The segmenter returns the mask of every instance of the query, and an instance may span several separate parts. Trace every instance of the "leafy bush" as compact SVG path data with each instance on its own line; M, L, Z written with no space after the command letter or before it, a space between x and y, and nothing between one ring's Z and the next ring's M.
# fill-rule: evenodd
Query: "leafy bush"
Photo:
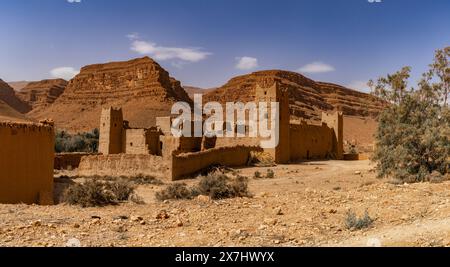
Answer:
M68 152L85 152L94 153L98 152L99 136L99 130L95 128L92 132L80 133L72 135L64 131L57 131L55 138L55 152L59 153Z
M172 199L178 200L185 199L192 199L197 196L198 196L198 193L194 190L192 188L188 188L186 184L182 183L175 183L168 186L163 190L159 192L156 193L156 199L160 201L162 201Z
M198 190L201 195L205 195L209 196L213 199L220 199L240 197L246 197L250 196L248 189L248 182L246 177L240 176L232 179L225 175L220 173L216 173L206 176L202 177L198 185Z
M248 178L241 176L231 178L222 173L214 173L201 177L197 186L189 187L185 184L181 183L177 183L170 185L162 191L156 193L156 198L161 201L170 199L174 199L178 200L183 199L192 199L200 195L205 195L211 197L211 199L220 199L242 197L250 197L251 195L248 190Z
M112 181L106 181L90 179L82 184L73 184L66 189L63 195L63 201L72 205L79 205L83 207L94 207L99 206L114 205L127 200L134 195L134 186L129 182L124 180Z
M352 230L359 230L370 227L373 223L374 221L369 215L367 210L366 209L364 216L359 218L357 216L354 212L350 211L348 212L346 217L345 222L347 229Z
M266 174L264 177L261 172L257 171L255 171L254 175L254 179L271 179L275 178L275 173L272 169L268 169Z
M138 185L162 185L163 183L162 181L152 176L139 175L134 177L128 178L129 179L133 182Z
M411 69L406 67L394 74L379 78L376 84L372 81L369 82L374 94L389 103L379 117L379 124L376 136L377 145L374 154L373 159L377 164L378 177L390 177L405 182L429 181L432 173L436 171L443 175L447 174L450 164L450 112L448 102L450 86L450 68L448 62L450 54L450 47L437 51L435 59L428 72L424 74L422 80L418 83L418 87L408 89L408 81Z
M271 155L265 152L257 152L251 151L250 154L248 164L249 166L264 167L272 167L277 165Z

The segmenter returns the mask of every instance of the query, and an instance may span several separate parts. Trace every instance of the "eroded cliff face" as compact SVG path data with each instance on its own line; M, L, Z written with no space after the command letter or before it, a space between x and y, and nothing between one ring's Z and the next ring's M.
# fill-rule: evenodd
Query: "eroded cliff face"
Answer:
M13 122L27 122L29 121L24 114L22 114L15 110L7 104L1 100L0 101L0 122L6 122L4 121Z
M25 87L20 90L20 92L16 93L19 98L23 101L27 103L32 109L40 108L44 108L50 105L55 102L58 97L63 93L68 83L66 80L60 79L48 79L50 80L45 80L33 82L28 83Z
M21 113L25 113L30 112L31 108L28 104L17 97L15 92L13 88L8 85L7 83L0 79L0 100L11 107L13 109Z
M99 127L100 112L102 107L113 106L122 107L124 111L124 116L135 127L149 127L154 125L156 117L169 115L172 105L178 101L192 102L190 98L181 86L180 82L170 77L168 72L157 63L147 57L126 61L91 65L83 67L78 75L69 82L63 94L49 107L38 107L29 114L32 118L50 118L54 119L57 127L75 131L88 130Z
M255 94L256 83L270 83L275 80L279 82L282 88L287 89L290 95L290 104L291 118L295 119L320 120L322 111L330 111L334 110L343 111L345 115L349 116L376 117L383 107L383 103L378 99L370 95L349 89L339 85L314 81L298 73L279 70L271 70L257 72L233 78L225 85L215 90L204 95L203 101L234 102L239 101L244 102L253 101Z

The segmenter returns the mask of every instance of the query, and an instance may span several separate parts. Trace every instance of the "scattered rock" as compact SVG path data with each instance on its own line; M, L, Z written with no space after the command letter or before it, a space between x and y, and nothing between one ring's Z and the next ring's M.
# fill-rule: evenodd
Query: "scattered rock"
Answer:
M367 247L382 247L382 245L381 241L377 238L369 238L367 242Z
M282 211L281 207L277 207L275 210L275 215L282 216L280 215L284 215L283 211Z
M130 220L133 222L138 222L143 221L143 217L139 216L131 216Z
M31 224L31 226L36 227L38 227L42 225L42 224L41 220L35 220L37 221L33 221Z
M208 202L211 202L211 198L208 196L203 195L199 195L197 198L197 200L201 202L206 202L204 203Z
M267 225L276 225L278 223L277 219L271 218L266 218L268 219L264 219L264 223Z
M357 175L361 175L363 173L360 171L355 171L355 173L353 174Z
M69 239L66 243L66 247L81 247L81 243L80 240L79 240L75 238L73 238Z
M129 217L124 215L120 215L112 218L115 220L128 220L129 218Z
M167 219L170 217L166 210L162 210L156 215L156 219L160 220Z

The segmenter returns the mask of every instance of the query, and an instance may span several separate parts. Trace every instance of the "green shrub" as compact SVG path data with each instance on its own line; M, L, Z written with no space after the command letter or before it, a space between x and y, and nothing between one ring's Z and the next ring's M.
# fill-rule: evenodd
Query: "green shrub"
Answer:
M247 177L239 176L233 179L221 173L216 173L206 176L202 177L198 185L198 191L201 195L205 195L209 196L213 199L220 199L240 197L246 197L250 196L248 189L248 181Z
M164 189L156 193L156 199L160 201L168 200L173 199L177 200L186 199L192 199L197 196L198 196L197 192L191 188L187 187L188 186L184 183L175 183L168 186Z
M129 179L133 182L138 185L163 185L164 183L160 180L152 176L139 175L134 177L128 178Z
M268 169L267 172L266 178L273 179L275 176L275 174L273 170L272 169Z
M366 228L368 228L373 224L374 220L369 216L368 211L365 211L365 213L363 217L358 218L358 217L354 212L350 211L346 214L345 224L348 230L360 230Z
M377 165L378 176L381 178L386 177L406 182L417 182L430 180L430 174L437 171L442 175L447 174L450 164L450 110L448 104L448 99L450 84L449 66L448 59L450 55L450 47L437 51L435 59L428 72L424 74L422 80L418 83L417 88L408 88L408 80L410 76L411 69L406 67L394 74L379 78L376 84L372 81L368 82L375 94L388 104L379 117L379 124L376 135L376 147L373 158Z
M72 135L64 131L57 131L55 137L55 152L59 153L68 152L83 152L94 153L98 152L99 136L99 129L95 129L91 132L80 133Z
M156 199L162 201L170 199L180 200L181 199L192 199L200 195L205 195L211 197L211 199L220 199L240 197L250 197L251 195L248 190L248 179L242 176L238 176L234 178L230 178L222 173L213 173L201 177L199 182L196 186L190 187L183 183L177 183L170 185L163 190L156 193Z
M114 181L106 181L90 179L81 184L74 184L68 187L64 192L63 197L63 201L71 205L79 205L83 207L91 207L111 205L115 205L122 201L127 201L130 197L134 195L134 186L129 182L124 180Z

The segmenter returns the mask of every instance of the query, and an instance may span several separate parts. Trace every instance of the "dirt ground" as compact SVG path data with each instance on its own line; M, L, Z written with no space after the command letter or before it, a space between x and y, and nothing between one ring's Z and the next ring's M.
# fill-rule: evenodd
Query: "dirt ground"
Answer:
M275 179L252 179L256 169L264 174L268 168L247 168L239 169L242 175L250 177L250 190L254 197L213 201L202 198L191 200L158 202L153 195L166 186L145 185L138 188L139 195L144 198L146 204L125 203L120 205L100 208L84 208L62 204L53 206L19 205L0 205L0 246L64 246L68 245L95 246L381 246L450 246L450 182L438 183L421 183L409 185L396 185L375 178L370 161L323 161L273 167ZM345 219L349 209L361 216L366 210L374 220L372 227L352 232L345 227ZM188 180L187 184L194 184L197 180Z

